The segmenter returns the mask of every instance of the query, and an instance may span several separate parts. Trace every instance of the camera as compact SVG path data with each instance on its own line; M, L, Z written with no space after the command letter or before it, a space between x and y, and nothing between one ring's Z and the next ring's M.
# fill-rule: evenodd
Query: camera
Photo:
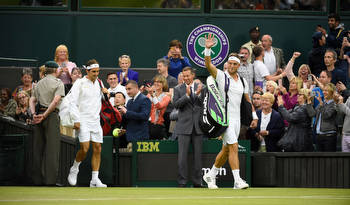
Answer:
M244 58L244 55L243 54L238 54L239 58L242 58L240 59Z
M153 81L149 80L144 80L143 83L144 86L147 87L151 87L153 85Z
M311 74L308 74L308 81L312 81L313 79Z
M65 68L66 67L66 63L64 61L61 65L62 68Z

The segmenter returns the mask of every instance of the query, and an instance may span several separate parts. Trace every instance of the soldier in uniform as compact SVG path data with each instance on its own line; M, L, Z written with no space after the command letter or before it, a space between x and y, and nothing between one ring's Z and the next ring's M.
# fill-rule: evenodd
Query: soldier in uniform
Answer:
M249 30L250 38L251 40L240 47L246 47L249 51L249 57L247 61L247 62L252 63L253 63L254 59L253 54L253 48L257 46L262 46L262 42L259 39L260 35L260 31L258 26L254 27Z
M56 77L56 69L58 68L58 64L52 60L45 63L45 68L46 76L38 82L30 99L30 108L33 115L33 122L34 126L33 130L34 134L33 139L33 171L32 175L34 183L38 185L55 185L59 166L60 136L60 123L57 106L62 98L65 94L64 90L64 86L61 80Z

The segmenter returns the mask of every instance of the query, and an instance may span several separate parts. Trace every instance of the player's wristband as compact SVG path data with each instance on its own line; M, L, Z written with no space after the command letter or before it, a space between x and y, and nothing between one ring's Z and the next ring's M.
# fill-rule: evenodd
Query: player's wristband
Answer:
M253 120L257 120L258 118L256 112L252 112L252 114Z
M211 49L205 48L204 53L205 56L209 56L210 58L211 54Z

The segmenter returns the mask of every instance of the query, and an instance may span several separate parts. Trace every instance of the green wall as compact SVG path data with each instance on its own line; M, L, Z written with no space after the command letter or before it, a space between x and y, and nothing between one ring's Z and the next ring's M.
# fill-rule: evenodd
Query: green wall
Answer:
M316 25L320 24L327 28L327 16L280 15L232 14L213 15L207 14L167 14L129 13L53 12L29 12L1 11L0 16L0 23L1 27L0 36L0 56L5 57L30 58L37 58L41 63L53 58L56 46L60 44L66 44L70 51L70 59L80 66L91 58L96 58L103 67L117 67L117 56L124 54L130 55L132 59L132 67L154 67L157 59L167 54L169 40L177 38L185 44L189 33L200 24L215 24L224 30L230 40L230 51L237 51L241 45L249 40L248 30L252 27L258 25L261 29L261 34L270 33L273 38L273 46L281 48L285 51L285 57L286 63L294 51L299 50L302 54L297 63L305 63L307 59L307 53L311 48L311 36ZM350 25L350 18L343 20L346 25ZM185 47L182 53L187 56Z

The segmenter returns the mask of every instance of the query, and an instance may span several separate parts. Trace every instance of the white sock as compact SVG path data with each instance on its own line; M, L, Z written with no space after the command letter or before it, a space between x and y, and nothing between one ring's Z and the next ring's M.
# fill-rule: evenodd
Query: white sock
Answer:
M235 183L236 182L241 180L239 172L241 171L238 169L234 169L236 170L232 170L233 175Z
M79 166L81 162L76 162L76 160L74 160L73 164L72 168L73 166L73 169L79 169Z
M214 164L209 172L209 175L212 177L216 177L216 176L218 173L220 169L220 168L215 167L215 166Z
M92 171L92 180L97 180L98 178L99 171Z

